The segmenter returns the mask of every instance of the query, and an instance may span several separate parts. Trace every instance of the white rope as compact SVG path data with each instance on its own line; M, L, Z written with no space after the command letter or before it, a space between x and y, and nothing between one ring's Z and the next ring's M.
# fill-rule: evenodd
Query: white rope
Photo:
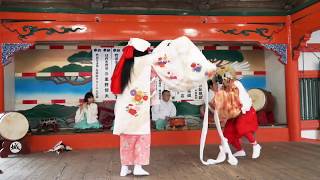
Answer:
M203 84L204 90L205 106L205 112L203 121L203 125L201 134L200 143L200 158L201 162L205 165L216 164L216 160L212 159L208 159L207 161L204 161L203 156L205 145L206 138L208 130L208 86L206 80Z
M234 157L231 151L229 144L228 145L228 140L224 137L221 126L220 121L218 114L218 113L215 109L214 114L214 118L217 130L221 140L222 150L220 147L220 151L224 151L222 152L228 154L228 162L232 165L236 165L238 164L238 160ZM224 161L225 159L221 160L216 160L218 164Z
M203 87L205 87L204 93L205 103L205 113L203 121L203 125L201 134L200 143L200 158L201 162L205 165L217 164L222 162L226 159L225 158L221 159L208 159L206 162L203 158L205 145L207 133L208 131L208 115L209 111L208 96L208 87L207 82L205 82ZM231 151L231 150L226 138L224 137L221 126L219 117L217 112L215 109L214 114L214 118L216 126L221 142L222 148L220 148L220 152L218 153L224 153L228 154L228 162L232 165L237 165L238 161L233 155Z

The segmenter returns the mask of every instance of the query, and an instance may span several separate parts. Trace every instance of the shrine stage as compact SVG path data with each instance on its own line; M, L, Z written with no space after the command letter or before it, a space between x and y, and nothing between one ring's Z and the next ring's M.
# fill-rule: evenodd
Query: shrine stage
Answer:
M249 156L245 158L239 158L239 162L238 166L232 166L225 162L221 164L208 166L202 165L199 159L199 146L193 145L189 146L163 147L153 147L151 150L151 164L145 167L152 175L142 179L166 179L164 180L179 179L191 180L220 179L230 180L233 179L245 180L254 179L288 179L292 180L297 179L318 179L320 176L320 152L319 154L320 144L313 144L301 142L298 143L294 142L273 142L271 143L262 143L262 153L260 158L254 161L250 158L252 150L249 146L245 146ZM59 155L55 153L36 153L14 157L0 159L0 169L4 172L0 175L0 179L80 179L86 179L90 180L97 179L135 179L132 175L122 178L119 177L120 163L118 149L104 149L99 150L87 150L81 151L77 150L63 153ZM205 156L212 158L216 158L218 151L218 145L208 145L206 148Z
M26 140L31 152L42 152L47 150L53 147L57 142L62 141L67 145L71 146L74 150L87 149L96 149L115 148L119 147L119 137L114 135L113 135L111 131L100 132L82 133L65 132L61 132L44 135L27 135ZM189 145L198 145L200 141L201 130L185 130L181 131L152 131L152 146L166 146ZM260 127L256 135L258 142L285 142L289 141L289 133L287 127L277 126L267 126L265 127ZM216 144L220 143L220 140L216 130L214 129L209 129L207 137L207 144Z

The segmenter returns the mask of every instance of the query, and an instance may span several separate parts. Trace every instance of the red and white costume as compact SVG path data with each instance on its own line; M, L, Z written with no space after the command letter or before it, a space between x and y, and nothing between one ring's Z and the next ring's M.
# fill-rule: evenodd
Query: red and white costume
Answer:
M226 121L226 123L223 132L224 137L228 139L228 143L229 143L238 151L233 155L238 156L245 156L245 153L241 145L241 138L243 137L247 138L250 143L254 145L254 152L252 158L257 158L260 154L261 146L257 144L255 139L254 134L258 128L258 122L256 112L252 105L252 101L249 95L239 80L229 80L229 85L218 92L215 96L213 100L220 119Z
M224 128L223 134L227 138L229 143L233 145L238 151L242 149L240 141L241 137L245 136L249 141L250 143L254 143L255 139L253 135L258 128L258 123L256 113L252 106L252 101L249 95L244 88L240 81L234 80L229 88L221 91L226 91L229 99L222 105L227 106L222 109L218 112L225 116L224 113L230 115L226 117L221 117L221 119L228 118ZM217 100L219 100L219 95L217 95Z

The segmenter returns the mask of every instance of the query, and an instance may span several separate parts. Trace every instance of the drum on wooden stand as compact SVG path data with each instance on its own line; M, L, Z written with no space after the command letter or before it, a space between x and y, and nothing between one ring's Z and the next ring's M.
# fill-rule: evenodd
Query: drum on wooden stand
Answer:
M250 89L248 92L253 102L253 108L256 110L260 126L261 125L273 124L274 122L274 116L273 114L275 101L274 98L271 93L265 90L256 88L257 89Z
M25 145L24 138L27 133L29 129L29 125L28 121L24 115L20 113L16 112L6 112L0 114L0 137L1 135L2 146L0 154L1 157L8 157L8 155L12 154L27 153L28 151Z

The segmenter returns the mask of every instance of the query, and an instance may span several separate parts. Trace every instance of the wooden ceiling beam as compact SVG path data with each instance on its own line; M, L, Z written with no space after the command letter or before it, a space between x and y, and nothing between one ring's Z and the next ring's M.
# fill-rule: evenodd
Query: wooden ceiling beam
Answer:
M49 8L69 8L92 9L126 9L130 10L135 9L150 10L154 9L173 10L214 10L218 9L241 8L261 8L262 11L264 7L265 8L278 10L281 9L286 10L290 8L296 7L306 2L308 0L164 0L160 1L152 0L143 0L145 1L137 0L83 0L79 1L69 0L41 0L43 1L35 0L0 0L1 6L6 7L26 7Z

